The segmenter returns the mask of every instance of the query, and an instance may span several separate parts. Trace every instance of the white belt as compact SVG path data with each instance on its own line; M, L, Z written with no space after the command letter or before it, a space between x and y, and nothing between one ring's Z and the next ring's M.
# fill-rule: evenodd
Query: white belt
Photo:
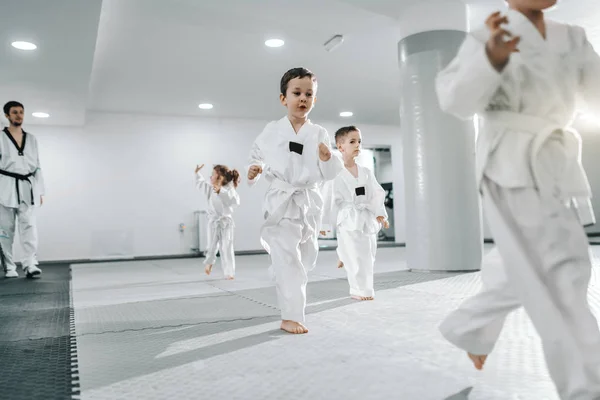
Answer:
M235 226L233 218L230 216L221 216L209 215L208 222L213 230L213 234L216 236L217 240L224 239L233 240L233 229L227 229Z
M549 120L538 117L505 111L485 112L484 121L495 128L496 132L501 132L506 129L520 133L533 135L530 147L529 162L535 184L542 195L555 196L557 188L565 200L570 200L577 209L582 224L586 226L594 224L595 220L590 199L592 195L589 183L581 162L581 137L576 131ZM566 157L566 161L564 178L559 182L558 187L545 185L536 161L538 154L542 147L555 131L562 131ZM498 136L495 140L500 140L502 136Z
M311 226L307 218L311 209L310 204L311 200L309 196L309 192L318 188L319 187L315 184L296 186L282 180L274 179L269 187L269 191L274 190L284 192L287 196L286 201L282 202L273 213L268 216L263 227L277 224L283 217L287 209L288 201L293 201L301 210L301 212L304 228L302 236L302 242L304 242L310 238L316 231L316 227ZM318 210L315 210L315 215L318 214Z

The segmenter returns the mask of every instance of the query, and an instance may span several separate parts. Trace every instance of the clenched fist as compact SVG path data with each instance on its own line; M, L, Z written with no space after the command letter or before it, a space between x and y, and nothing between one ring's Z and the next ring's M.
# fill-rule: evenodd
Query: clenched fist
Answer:
M319 145L319 157L321 161L328 161L331 157L332 155L329 149L325 144L321 142Z
M254 165L250 167L248 171L248 180L254 180L257 176L263 172L262 168L260 166Z
M513 37L511 33L501 27L502 24L508 23L507 17L500 14L500 12L495 12L486 19L486 24L491 34L486 44L486 52L491 63L497 71L502 71L502 70L508 62L511 54L518 51L517 46L520 40L520 37ZM503 40L505 36L512 37L511 39L507 41Z

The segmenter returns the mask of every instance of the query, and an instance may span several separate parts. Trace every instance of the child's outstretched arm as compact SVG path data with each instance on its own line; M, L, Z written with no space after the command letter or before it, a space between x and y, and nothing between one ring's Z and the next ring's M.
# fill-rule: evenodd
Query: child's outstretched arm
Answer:
M200 171L204 166L204 164L197 166L195 170L195 178L196 176L195 184L197 189L203 192L206 196L210 196L213 191L214 193L214 189L212 185L208 182L207 182L203 176Z
M263 154L259 146L256 141L253 145L250 153L248 165L247 170L247 175L248 183L251 187L259 180L262 173L265 165L263 160L264 160Z
M344 167L341 158L331 152L329 136L326 130L322 129L319 134L318 158L319 169L323 180L327 181L335 179Z

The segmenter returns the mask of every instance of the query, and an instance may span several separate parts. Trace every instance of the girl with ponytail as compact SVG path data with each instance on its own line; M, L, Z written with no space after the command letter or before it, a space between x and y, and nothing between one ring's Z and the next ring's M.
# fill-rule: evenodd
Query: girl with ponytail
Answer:
M203 192L207 198L208 206L208 225L207 229L208 247L205 256L205 273L209 276L216 261L217 250L220 252L221 266L226 279L231 280L235 278L235 261L233 244L234 240L234 228L233 211L241 203L236 189L240 180L239 172L235 169L231 170L226 165L215 165L208 183L199 171L205 166L203 164L195 168L196 182L196 187Z

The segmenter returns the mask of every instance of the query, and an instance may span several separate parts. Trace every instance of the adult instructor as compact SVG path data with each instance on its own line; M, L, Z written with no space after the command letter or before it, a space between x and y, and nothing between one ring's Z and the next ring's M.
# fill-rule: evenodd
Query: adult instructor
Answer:
M43 176L39 160L38 144L35 137L22 129L24 118L24 105L13 100L4 105L3 111L10 125L0 133L0 247L3 254L2 260L6 278L15 278L19 276L13 258L13 246L17 223L24 252L22 266L27 278L39 277L42 271L38 267L37 257L38 239L34 209L42 205L45 188Z

